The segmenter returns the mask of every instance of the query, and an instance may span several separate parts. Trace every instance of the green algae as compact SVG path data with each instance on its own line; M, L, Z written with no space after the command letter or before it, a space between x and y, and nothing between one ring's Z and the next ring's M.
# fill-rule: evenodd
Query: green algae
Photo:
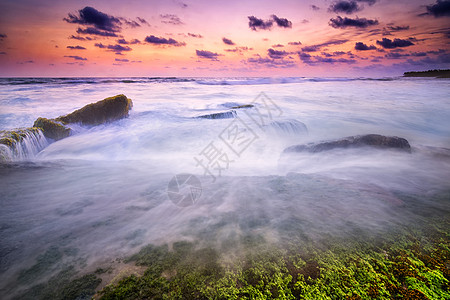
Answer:
M71 133L71 129L66 127L55 120L40 117L34 122L33 126L39 128L43 131L44 136L51 139L58 140L62 139L69 136Z
M450 298L449 285L449 269L450 257L447 221L436 218L435 223L420 224L415 228L401 228L382 237L366 237L357 239L343 238L332 238L324 244L318 245L311 241L301 245L293 243L287 247L276 246L262 239L248 236L238 243L240 253L231 260L223 259L228 253L191 242L174 243L171 251L168 245L148 245L127 260L148 268L142 277L133 275L123 279L115 285L108 285L98 294L100 299L446 299Z

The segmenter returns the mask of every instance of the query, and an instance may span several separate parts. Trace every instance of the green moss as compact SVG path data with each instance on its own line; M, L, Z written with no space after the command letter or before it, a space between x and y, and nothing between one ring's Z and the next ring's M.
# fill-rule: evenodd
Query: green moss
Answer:
M66 127L63 125L54 120L43 118L38 118L34 123L33 127L40 128L43 132L44 136L51 139L58 140L62 139L69 136L71 133L71 129Z

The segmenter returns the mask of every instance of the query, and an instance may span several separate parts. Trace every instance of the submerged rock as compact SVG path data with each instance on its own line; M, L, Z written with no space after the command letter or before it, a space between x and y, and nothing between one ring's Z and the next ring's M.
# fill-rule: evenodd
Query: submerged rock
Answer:
M71 132L71 129L54 120L45 118L38 118L34 123L33 127L36 127L41 128L45 137L55 140L59 140L64 138L70 136Z
M222 119L231 118L235 118L237 115L235 111L228 111L226 112L213 113L211 114L198 116L197 118L215 119Z
M411 152L411 148L409 142L405 139L400 137L392 136L394 137L375 134L367 134L369 135L353 136L347 137L340 139L336 140L317 143L311 143L303 145L297 145L286 148L282 153L303 152L308 152L315 153L319 152L326 151L338 148L354 148L367 146L384 149L388 148L402 150L402 151Z
M111 97L110 97L95 103L89 104L67 115L59 117L55 120L60 121L64 124L73 123L79 123L83 125L97 125L121 119L127 117L132 106L132 101L124 95L123 94Z
M251 104L244 104L246 105L241 105L230 107L233 109L249 108L251 108L255 106Z
M303 135L308 133L308 130L305 124L297 120L293 119L289 119L287 120L277 121L273 121L267 125L265 127L268 133L279 136L284 136Z

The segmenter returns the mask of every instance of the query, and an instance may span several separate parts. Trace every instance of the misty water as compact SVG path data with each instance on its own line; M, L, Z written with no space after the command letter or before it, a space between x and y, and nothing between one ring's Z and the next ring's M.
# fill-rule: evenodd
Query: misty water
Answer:
M0 79L0 131L31 126L38 117L54 118L110 96L124 94L134 102L129 117L112 123L91 127L72 125L73 135L57 142L45 141L35 153L15 157L9 162L0 164L0 295L2 299L13 298L32 286L43 282L71 264L82 274L92 272L116 259L131 255L147 244L161 244L184 240L214 245L219 249L249 235L259 236L272 243L281 245L290 240L319 240L334 236L355 236L364 232L381 235L398 225L412 222L415 216L406 208L410 198L421 211L448 213L450 201L450 81L443 79L393 78L375 79L340 78L226 78L222 79L192 78L82 78L78 79ZM316 153L281 154L286 147L370 133L402 137L410 141L411 152L372 148L338 149ZM168 184L176 174L192 174L202 182L193 203L184 207L175 204L169 199ZM194 117L233 110L237 118L211 119ZM230 134L238 125L243 139L231 144ZM207 171L202 167L213 150L217 158ZM232 108L247 103L255 107Z

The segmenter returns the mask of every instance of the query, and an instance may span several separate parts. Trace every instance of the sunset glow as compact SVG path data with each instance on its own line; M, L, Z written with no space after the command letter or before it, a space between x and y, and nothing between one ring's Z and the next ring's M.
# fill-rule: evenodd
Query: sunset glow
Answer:
M449 15L450 0L406 0L396 1L378 0L301 1L297 0L271 1L207 1L171 0L101 1L5 0L0 3L0 76L253 76L380 76L401 75L404 71L446 68L450 66L449 44L450 40Z

